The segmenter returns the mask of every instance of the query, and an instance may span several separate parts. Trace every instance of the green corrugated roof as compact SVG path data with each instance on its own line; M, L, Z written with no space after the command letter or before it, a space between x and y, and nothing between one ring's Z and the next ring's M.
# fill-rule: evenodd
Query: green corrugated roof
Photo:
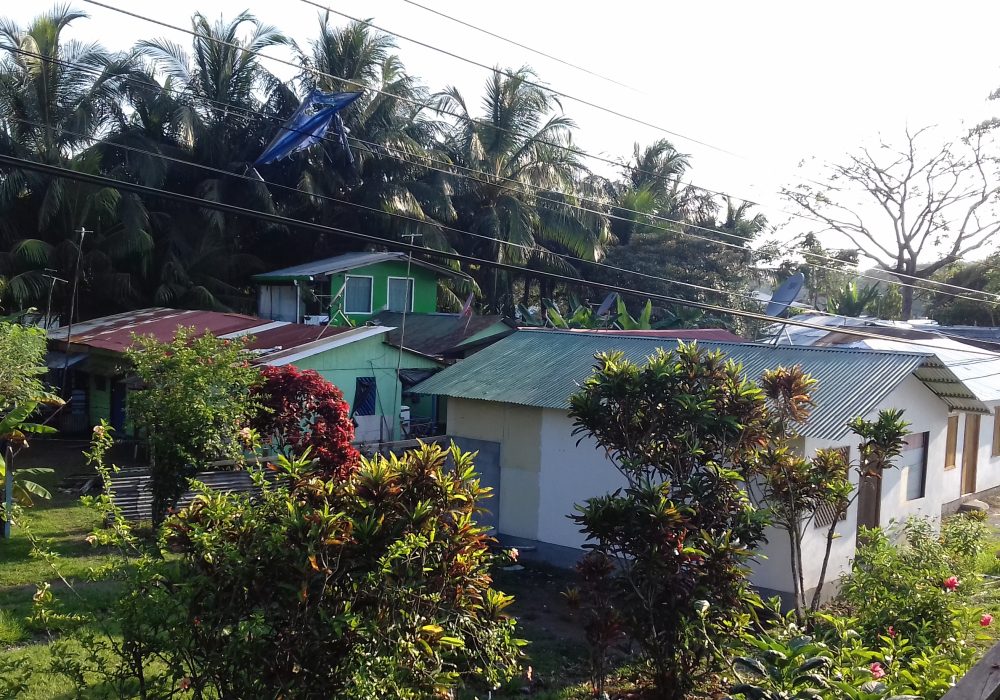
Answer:
M630 336L614 336L546 330L521 330L446 369L414 388L421 393L559 409L568 408L568 399L591 373L596 353L619 350L631 361L641 362L660 348L676 348L676 341ZM838 439L847 433L846 423L852 418L868 414L902 381L928 360L933 360L933 354L751 344L699 342L700 346L721 350L734 360L741 363L747 376L755 380L768 368L799 365L818 381L814 396L816 403L811 419L802 431L805 436L823 439Z

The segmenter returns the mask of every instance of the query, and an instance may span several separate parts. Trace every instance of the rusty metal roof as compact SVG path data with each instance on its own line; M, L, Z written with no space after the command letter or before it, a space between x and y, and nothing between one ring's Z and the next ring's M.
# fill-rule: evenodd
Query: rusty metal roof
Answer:
M594 355L599 352L622 351L631 361L642 362L658 348L671 349L678 342L667 339L574 332L521 330L419 384L414 390L421 393L559 409L568 409L568 399L592 372ZM942 372L950 390L959 395L952 399L968 406L965 410L983 410L955 376L929 353L903 352L706 342L699 342L700 346L721 350L740 364L748 378L756 379L768 368L799 365L819 382L814 393L816 407L809 422L800 431L806 436L824 439L839 439L847 433L846 423L854 417L867 415L906 378L924 367Z
M331 339L342 339L345 343L363 339L377 332L385 333L392 329L383 327L367 327L359 328L328 326L314 326L262 319L247 315L209 311L180 310L165 308L150 308L131 312L98 318L73 325L73 333L69 340L71 348L123 353L134 343L134 336L152 336L161 342L170 342L180 327L194 328L198 334L209 333L221 337L253 336L247 347L258 355L258 362L265 364L291 355L314 354L329 349ZM68 328L64 326L49 332L49 339L65 349Z

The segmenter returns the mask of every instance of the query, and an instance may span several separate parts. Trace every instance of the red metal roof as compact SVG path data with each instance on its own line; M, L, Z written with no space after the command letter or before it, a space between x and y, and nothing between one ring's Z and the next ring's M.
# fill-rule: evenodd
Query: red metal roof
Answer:
M197 333L211 333L216 336L237 335L250 335L254 338L247 347L258 350L286 350L354 330L348 327L326 327L271 321L241 314L209 311L192 311L163 308L151 308L91 320L74 325L70 344L113 352L123 352L134 343L133 336L152 336L162 342L171 341L180 327L195 328ZM50 340L65 342L67 327L62 327L50 333Z

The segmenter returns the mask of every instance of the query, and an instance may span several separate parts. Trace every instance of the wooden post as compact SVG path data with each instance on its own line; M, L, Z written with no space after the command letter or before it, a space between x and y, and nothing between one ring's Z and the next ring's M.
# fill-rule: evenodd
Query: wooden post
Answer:
M1000 700L1000 643L990 648L977 664L972 667L941 700Z
M5 472L4 500L5 508L4 512L3 535L4 539L11 539L11 521L13 505L13 452L8 441L0 442L0 448L5 454L6 467Z

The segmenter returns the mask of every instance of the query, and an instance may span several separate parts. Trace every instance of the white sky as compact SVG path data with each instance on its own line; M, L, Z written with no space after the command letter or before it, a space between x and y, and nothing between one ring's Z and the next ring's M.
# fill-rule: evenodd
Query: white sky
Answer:
M1000 103L987 103L986 96L1000 84L1000 51L995 34L1000 22L1000 3L983 1L842 0L835 3L776 1L657 2L633 0L568 2L509 0L501 4L442 0L419 0L426 5L639 88L639 92L624 89L460 26L398 0L316 0L323 4L486 64L514 67L530 63L551 86L737 154L731 155L670 135L677 148L692 155L694 183L762 203L773 224L788 219L776 191L784 184L796 184L801 159L834 160L866 139L899 134L903 128L939 124L942 132L958 134L985 117L1000 114ZM171 0L167 2L101 0L185 28L193 11L229 17L246 8L304 45L315 35L319 10L298 0ZM578 122L577 142L588 151L613 158L630 154L633 142L647 143L666 134L564 99L565 111ZM127 48L138 39L163 35L188 46L191 37L76 0L73 5L92 15L74 25L73 38L96 40L113 49ZM474 105L487 75L482 69L400 40L398 49L408 69L433 90L456 84ZM42 1L1 0L0 13L24 24L48 6ZM265 61L275 73L288 77L292 69Z

